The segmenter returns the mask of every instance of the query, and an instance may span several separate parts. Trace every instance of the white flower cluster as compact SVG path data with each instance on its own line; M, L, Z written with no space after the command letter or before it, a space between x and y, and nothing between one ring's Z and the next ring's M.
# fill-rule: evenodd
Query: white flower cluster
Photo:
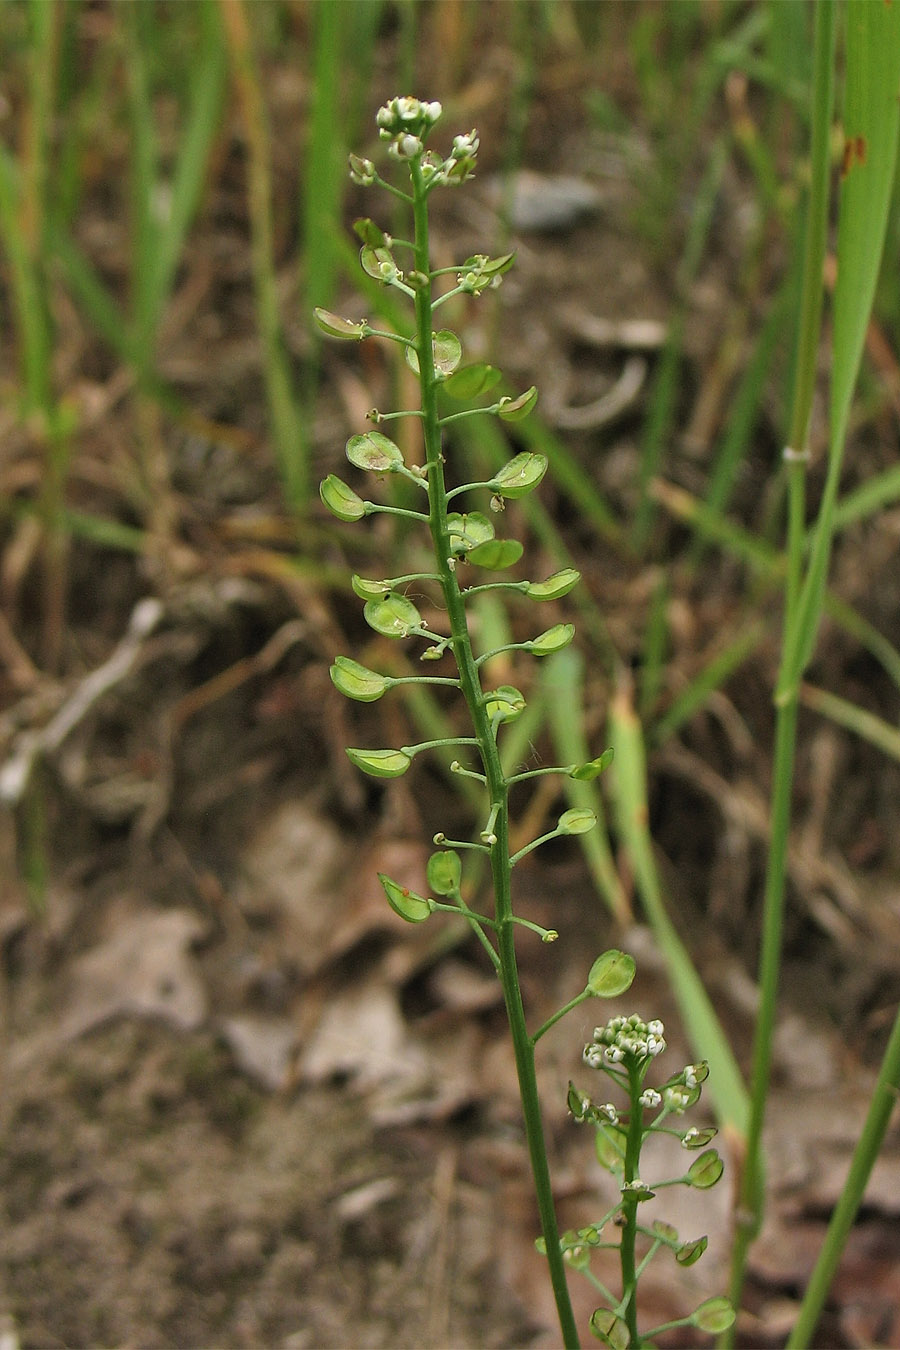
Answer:
M614 1017L603 1027L595 1028L592 1042L585 1047L584 1059L591 1067L599 1068L606 1064L621 1064L627 1060L638 1061L656 1057L666 1049L663 1023L656 1019L645 1023L636 1013L627 1017L623 1016Z
M414 159L422 153L427 133L443 113L441 105L438 101L428 102L409 96L394 98L380 108L376 117L380 138L390 142L388 152L398 159Z

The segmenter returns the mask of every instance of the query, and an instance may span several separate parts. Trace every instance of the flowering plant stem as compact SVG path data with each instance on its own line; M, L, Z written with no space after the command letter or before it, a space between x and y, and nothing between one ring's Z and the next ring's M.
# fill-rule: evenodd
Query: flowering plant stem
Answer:
M363 244L359 260L366 274L400 290L415 306L415 335L374 331L367 323L316 309L317 324L331 337L353 341L376 335L400 345L419 382L419 407L386 415L373 408L368 417L377 424L400 415L415 417L422 429L426 464L410 466L398 445L378 430L350 436L345 451L352 466L377 475L398 474L427 495L428 511L402 513L428 527L435 569L382 580L353 576L353 589L365 602L364 617L383 637L429 641L420 659L437 663L452 653L457 675L391 677L339 655L330 669L333 683L346 697L373 703L396 684L454 687L464 698L474 736L448 736L397 748L347 748L352 763L375 778L401 777L421 752L440 747L475 747L481 763L478 769L454 759L449 768L466 787L481 784L484 813L476 840L452 840L439 830L425 871L429 889L442 899L416 893L383 873L378 875L388 902L405 921L420 924L436 913L458 915L473 929L501 982L514 1053L527 1146L542 1231L537 1247L546 1255L563 1343L568 1349L579 1344L566 1278L572 1263L583 1269L604 1227L615 1215L622 1218L623 1299L592 1316L591 1330L613 1350L643 1346L637 1323L637 1282L649 1258L665 1244L683 1265L701 1256L707 1238L682 1245L670 1225L650 1231L637 1223L637 1201L650 1196L638 1173L642 1143L664 1117L695 1101L708 1066L689 1066L665 1085L669 1097L653 1124L644 1129L642 1107L664 1103L660 1092L639 1092L649 1061L665 1047L661 1023L632 1016L596 1030L594 1036L622 1036L603 1066L631 1098L630 1125L612 1138L613 1170L625 1198L585 1238L558 1231L536 1078L535 1047L560 1018L591 998L618 998L634 979L634 960L619 950L606 951L593 962L584 988L530 1033L525 1017L516 954L516 927L552 943L557 933L513 912L512 868L539 846L562 835L582 835L598 825L595 811L578 803L563 812L555 826L510 853L509 795L511 786L550 773L585 785L611 762L612 748L585 762L519 771L515 737L499 743L500 728L526 711L525 695L511 685L483 689L481 673L493 654L526 651L543 660L565 649L575 636L573 624L556 623L530 640L497 642L485 631L476 655L465 609L472 596L502 588L540 603L564 597L580 580L576 569L565 567L543 581L478 581L478 568L496 574L515 564L524 550L516 539L497 539L492 522L483 513L447 510L460 494L488 489L494 514L538 486L549 464L546 455L521 451L486 480L447 487L442 433L463 414L442 412L444 397L470 403L497 385L501 372L483 363L460 366L463 345L453 331L433 329L435 311L455 294L475 295L499 282L514 258L474 255L457 268L430 269L428 197L434 186L459 184L472 172L479 143L476 131L454 137L452 155L441 160L423 141L441 112L440 104L403 96L380 108L376 122L392 156L407 165L410 193L386 184L371 161L350 155L351 175L359 185L380 184L412 208L414 240L392 240L368 217L354 224ZM321 501L341 520L354 521L375 513L399 514L399 508L364 499L345 481L330 473L320 486ZM461 853L491 862L493 913L478 913L465 899ZM448 633L433 632L402 587L412 580L438 584ZM681 1324L717 1332L734 1316L725 1299L708 1300ZM683 1177L661 1183L708 1186L716 1183L723 1167L714 1150L706 1150ZM483 411L515 422L528 415L538 398L534 387L517 397L505 396ZM568 1101L575 1117L619 1130L615 1108L597 1109L572 1086ZM457 286L434 296L434 281L456 271ZM701 1146L712 1133L692 1131L682 1138L686 1148ZM635 1241L639 1233L650 1240L649 1252L636 1264ZM393 249L413 255L411 271L400 270ZM592 1065L607 1052L598 1045L585 1048ZM475 584L462 588L459 575L474 566ZM615 1303L593 1279L608 1305Z
M421 407L430 503L429 524L460 683L476 735L484 769L493 825L490 857L494 894L500 977L513 1047L524 1119L526 1138L554 1297L565 1347L579 1346L560 1245L536 1079L534 1039L528 1034L518 974L510 878L508 785L487 708L467 624L464 600L456 574L451 547L432 340L433 306L430 286L419 286L415 297L416 331ZM429 234L427 194L420 166L414 159L410 166L413 195L415 269L424 276L429 276Z

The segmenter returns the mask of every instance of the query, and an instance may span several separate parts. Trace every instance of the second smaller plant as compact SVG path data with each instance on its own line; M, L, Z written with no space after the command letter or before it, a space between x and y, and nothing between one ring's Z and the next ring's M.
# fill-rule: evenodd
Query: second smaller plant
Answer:
M681 1241L674 1227L658 1219L647 1225L639 1221L640 1207L663 1188L680 1185L706 1190L718 1183L724 1165L715 1148L708 1147L717 1132L714 1126L683 1129L672 1123L697 1103L709 1071L706 1061L688 1065L657 1087L644 1085L649 1068L666 1049L663 1022L632 1015L614 1017L596 1029L582 1056L587 1065L607 1075L628 1099L624 1109L611 1102L598 1104L570 1083L567 1105L576 1121L595 1125L597 1160L618 1182L621 1196L596 1224L562 1234L560 1241L568 1265L584 1273L605 1300L590 1318L593 1335L613 1350L639 1350L665 1331L687 1326L715 1335L731 1326L736 1316L727 1297L711 1297L700 1304L689 1316L660 1324L643 1333L638 1326L637 1286L643 1272L661 1249L668 1249L682 1268L695 1264L707 1249L707 1236ZM649 1183L642 1174L642 1151L653 1134L675 1136L685 1150L698 1153L683 1174ZM590 1269L593 1252L601 1250L618 1251L621 1271L621 1296L617 1298ZM617 1240L604 1236L617 1231Z

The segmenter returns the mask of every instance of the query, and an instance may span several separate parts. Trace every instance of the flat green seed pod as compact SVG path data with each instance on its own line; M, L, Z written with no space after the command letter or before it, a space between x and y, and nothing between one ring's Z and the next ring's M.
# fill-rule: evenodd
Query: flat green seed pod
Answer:
M330 669L330 676L336 688L347 697L364 702L374 702L381 698L391 685L392 681L345 656L338 656Z
M707 1300L698 1307L690 1318L691 1324L709 1334L716 1335L726 1330L733 1325L736 1315L729 1300L723 1296L718 1296Z
M403 775L409 768L411 761L410 757L400 750L388 749L367 750L363 749L347 748L346 752L352 763L370 776L384 778L395 778Z
M504 684L486 695L485 706L489 718L499 717L501 721L510 721L519 716L526 706L524 695L515 687Z
M617 949L610 949L597 958L592 965L586 986L594 996L612 998L617 997L626 991L631 985L635 976L636 966L634 959L629 955Z
M440 378L445 378L451 375L459 365L462 355L462 346L458 337L451 330L442 330L432 335L433 361L436 375ZM406 347L406 359L408 364L418 375L419 371L419 360L418 353L414 347Z
M315 319L319 328L329 337L341 340L362 340L367 326L365 321L352 321L317 306L314 310Z
M681 1266L688 1267L696 1263L701 1257L707 1248L709 1238L705 1235L698 1239L686 1242L679 1247L675 1253L676 1262Z
M567 568L559 571L542 582L528 582L524 592L531 598L537 601L553 600L563 597L573 589L580 579L580 574L576 569Z
M503 570L515 564L522 556L523 546L519 541L510 539L504 540L492 539L473 547L466 555L469 562L489 570Z
M555 625L541 634L530 643L530 649L533 655L540 657L546 656L562 650L572 642L575 634L575 628L572 623Z
M701 1189L708 1189L716 1184L724 1171L724 1165L720 1157L715 1149L708 1149L697 1158L688 1170L687 1177L691 1186Z
M569 777L577 781L592 781L612 763L614 756L614 751L612 747L608 747L600 756L595 759L577 767L570 772Z
M367 514L365 504L355 491L334 474L330 474L320 484L320 498L328 509L341 520L349 522L358 520Z
M494 387L502 377L501 371L486 363L475 363L456 369L445 381L443 387L447 394L455 399L466 401L479 397Z
M497 413L504 421L517 421L522 420L532 412L538 401L537 387L533 386L516 398L502 401Z
M384 890L391 908L408 922L419 923L430 917L432 911L427 899L418 895L409 889L398 884L384 874L378 872L378 878Z
M600 1307L594 1311L590 1320L590 1328L594 1335L610 1350L627 1350L631 1342L630 1332L627 1323L610 1309Z
M596 825L598 819L592 810L585 808L572 808L563 813L559 818L558 827L561 833L572 835L586 833Z
M426 875L429 887L439 895L447 896L458 893L461 880L461 862L458 854L452 850L442 850L431 855L427 863Z
M451 548L454 555L468 554L472 549L494 538L494 527L488 518L480 512L462 513L448 513L447 517Z
M391 591L391 585L388 581L371 580L355 574L351 578L351 585L356 595L365 600L382 598Z
M349 462L362 469L377 472L396 472L404 463L401 451L394 441L377 430L352 436L346 443L346 454Z
M411 633L422 627L423 621L415 605L404 596L393 591L385 596L369 600L364 607L364 616L367 623L376 631L385 636L398 639L407 637Z
M521 452L502 467L490 482L491 489L500 496L513 499L522 497L538 486L545 474L548 466L548 460L543 454L532 452Z

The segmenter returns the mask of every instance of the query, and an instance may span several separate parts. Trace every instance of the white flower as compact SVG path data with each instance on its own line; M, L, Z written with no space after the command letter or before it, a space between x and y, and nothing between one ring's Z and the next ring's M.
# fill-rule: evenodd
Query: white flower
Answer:
M660 1105L662 1100L661 1094L655 1089L649 1088L644 1090L639 1099L642 1106L646 1108L654 1108Z
M422 152L423 144L419 137L407 133L393 137L387 152L397 158L412 159Z

